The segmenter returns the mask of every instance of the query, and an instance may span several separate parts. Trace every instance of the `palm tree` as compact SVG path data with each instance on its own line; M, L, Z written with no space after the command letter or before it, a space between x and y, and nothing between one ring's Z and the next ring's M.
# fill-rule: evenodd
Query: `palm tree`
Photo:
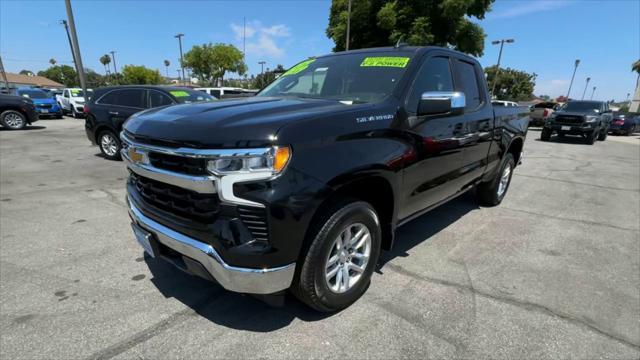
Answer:
M50 60L49 58L49 62L52 66L56 66L54 65L58 62L53 58L51 58Z
M166 68L166 77L169 78L169 75L168 68L170 65L170 61L165 59L164 62L164 64Z
M109 72L108 67L111 61L111 57L107 54L101 56L99 60L103 65L105 68L105 75L108 75Z

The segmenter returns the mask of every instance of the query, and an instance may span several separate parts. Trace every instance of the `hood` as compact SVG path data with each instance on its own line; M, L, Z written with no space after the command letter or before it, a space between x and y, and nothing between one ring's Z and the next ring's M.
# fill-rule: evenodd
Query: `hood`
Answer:
M47 99L31 99L34 103L35 104L56 104L56 102L54 99L50 98L45 98Z
M288 123L319 116L330 116L339 111L354 110L362 105L346 105L337 101L316 99L251 97L193 104L185 104L147 110L132 116L124 125L124 130L139 140L149 139L155 142L161 141L178 146L186 146L198 148L228 148L269 146L275 143L274 139L280 128Z

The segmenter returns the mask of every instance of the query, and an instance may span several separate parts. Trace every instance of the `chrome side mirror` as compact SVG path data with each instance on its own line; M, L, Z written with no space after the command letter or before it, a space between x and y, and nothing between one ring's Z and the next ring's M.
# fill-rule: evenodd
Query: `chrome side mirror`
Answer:
M462 114L466 105L466 101L464 93L460 92L437 92L424 92L421 97L418 107L417 115L435 115L439 114L446 115L453 115Z

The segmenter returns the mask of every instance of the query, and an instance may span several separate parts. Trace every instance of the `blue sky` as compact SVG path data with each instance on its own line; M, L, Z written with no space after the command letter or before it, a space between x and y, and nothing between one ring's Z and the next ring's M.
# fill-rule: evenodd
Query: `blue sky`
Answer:
M242 50L242 23L245 16L247 25L246 57L250 73L260 73L259 60L267 61L266 68L280 63L288 67L309 56L330 53L333 44L325 35L331 1L150 1L122 1L72 0L84 65L102 73L104 69L97 59L103 54L115 49L118 68L128 64L145 65L165 73L163 59L171 60L170 76L177 75L179 52L175 34L184 32L183 45L185 51L193 45L211 42L233 43ZM480 22L487 34L485 54L479 59L484 66L496 64L498 47L490 44L491 40L514 37L517 42L505 46L501 66L538 73L535 94L561 95L566 93L575 58L581 60L571 94L573 98L582 96L586 77L591 77L587 97L591 95L591 86L597 86L595 98L624 100L635 86L636 76L630 70L630 64L640 57L640 0L584 1L557 0L541 1L497 0L486 18ZM63 27L57 23L66 17L64 1L0 0L0 53L7 71L17 72L23 69L36 71L48 68L48 59L52 57L64 64L72 64L68 43Z

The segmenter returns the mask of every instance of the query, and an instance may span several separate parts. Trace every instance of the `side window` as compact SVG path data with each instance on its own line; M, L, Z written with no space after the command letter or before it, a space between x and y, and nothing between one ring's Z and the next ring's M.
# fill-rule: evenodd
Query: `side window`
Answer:
M158 91L150 90L149 91L149 107L152 108L162 106L170 105L174 103L168 96Z
M141 89L124 89L118 91L116 102L115 105L138 108L145 108L145 101L144 97L145 95L145 91Z
M221 94L221 91L218 89L213 89L215 90L211 90L210 96L211 95L219 99Z
M418 107L418 103L421 97L422 93L430 91L454 91L452 77L449 59L445 57L435 57L427 60L421 67L417 75L407 101L407 110L410 112L415 113Z
M68 98L69 96L69 90L65 90L64 93L63 97Z
M115 90L117 91L112 91L108 93L97 101L97 103L102 104L109 105L113 105L117 104L117 99L119 91ZM66 97L66 93L65 91L65 95Z
M464 92L466 100L466 110L471 110L475 109L480 105L481 101L479 86L474 65L465 61L457 60L457 65L460 83L458 87L460 91Z

